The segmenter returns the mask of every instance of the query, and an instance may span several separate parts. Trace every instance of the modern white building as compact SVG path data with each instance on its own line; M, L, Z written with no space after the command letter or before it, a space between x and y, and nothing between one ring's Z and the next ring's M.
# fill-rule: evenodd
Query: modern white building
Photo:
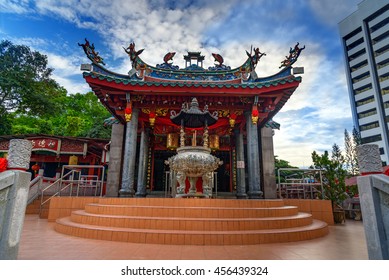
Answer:
M356 11L339 23L340 36L343 44L347 79L351 106L354 124L361 134L362 143L374 143L379 145L382 160L385 164L389 164L389 133L388 129L389 121L389 0L366 0L359 3Z

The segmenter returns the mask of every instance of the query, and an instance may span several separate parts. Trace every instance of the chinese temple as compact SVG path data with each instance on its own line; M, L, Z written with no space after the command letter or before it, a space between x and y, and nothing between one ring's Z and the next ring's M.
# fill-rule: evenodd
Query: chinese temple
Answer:
M259 77L255 71L267 54L254 47L242 54L242 64L235 68L228 67L220 54L212 53L213 66L204 69L203 63L207 58L199 52L189 52L183 55L185 69L173 64L174 52L169 52L161 59L161 63L154 66L142 60L141 55L145 50L136 48L135 43L123 48L132 62L132 69L126 74L120 74L109 70L93 44L86 39L84 44L80 44L91 63L82 65L83 77L102 103L112 115L112 136L110 146L110 160L107 181L107 196L140 197L159 192L163 192L175 195L177 186L181 187L182 194L186 194L191 189L193 194L203 192L202 188L208 177L212 177L211 193L229 194L238 198L276 198L276 190L274 170L273 129L280 127L272 119L282 108L300 84L301 76L295 76L293 65L305 47L299 47L299 43L286 51L287 55L280 63L278 73L265 77ZM218 165L210 171L193 176L173 170L172 158L185 147L201 147L218 160Z

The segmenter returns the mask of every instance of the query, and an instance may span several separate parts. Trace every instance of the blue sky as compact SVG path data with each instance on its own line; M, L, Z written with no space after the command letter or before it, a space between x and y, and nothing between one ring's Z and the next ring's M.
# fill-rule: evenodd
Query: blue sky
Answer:
M185 62L180 58L188 51L201 51L206 57L205 68L214 64L211 53L215 52L223 55L226 66L237 67L246 59L245 51L254 46L267 54L258 65L256 71L259 76L266 76L277 72L281 61L291 47L298 42L306 47L295 66L303 66L305 71L301 85L274 119L281 124L281 129L275 131L274 142L276 155L299 167L311 165L311 151L331 150L333 143L343 146L344 129L351 131L353 127L344 70L344 63L338 31L338 23L357 9L358 0L295 0L291 1L281 0L222 0L218 1L194 0L171 1L165 0L96 0L92 1L72 0L0 0L0 38L9 40L16 44L24 44L48 56L49 66L55 69L53 77L71 93L79 92L83 93L90 90L85 82L79 69L80 65L88 61L78 43L83 43L85 38L94 43L97 50L104 59L108 68L121 73L127 73L131 68L129 59L122 47L134 41L138 49L145 48L141 58L151 64L161 63L164 55L171 50L177 52L173 62L183 67Z

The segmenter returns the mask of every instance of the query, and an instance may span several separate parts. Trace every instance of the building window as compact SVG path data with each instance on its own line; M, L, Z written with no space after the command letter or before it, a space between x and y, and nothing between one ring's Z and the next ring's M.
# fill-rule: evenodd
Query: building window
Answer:
M370 77L370 75L369 71L368 71L364 73L360 75L359 75L351 80L353 81L351 82L356 83L369 77Z
M362 29L363 28L359 27L358 28L348 34L344 37L345 42L346 41L348 40L362 31Z
M384 102L384 106L385 108L389 108L389 101L385 101L387 102Z
M354 90L354 95L357 95L368 90L372 89L372 84L370 83L368 84L363 86L359 88Z
M378 63L377 64L377 68L380 69L388 65L389 65L389 58L387 59L386 59Z
M347 51L348 51L356 47L364 42L364 38L363 37L359 39L347 46Z
M372 43L373 45L387 38L389 38L389 30L387 31L382 34L378 36L373 39L372 38Z
M370 116L377 114L377 112L376 108L362 112L358 114L358 119L360 119ZM388 105L389 107L389 104Z
M379 125L378 121L377 121L363 125L359 126L360 130L360 131L364 131L369 130L374 128L379 127Z
M371 137L366 137L361 139L362 144L364 144L380 141L382 140L382 137L379 133L378 135L370 136Z
M372 96L362 99L361 100L356 102L356 105L357 107L360 106L373 102L374 102L374 98L375 97Z
M381 82L386 80L389 79L389 73L386 73L380 76L379 77L379 81Z
M382 148L379 148L380 154L381 155L386 154L384 152L384 148L380 147Z
M366 53L366 50L364 49L361 50L353 54L348 57L349 61L351 61Z
M389 24L389 17L386 18L380 22L371 27L370 30L371 33L383 27L387 24Z
M389 51L389 44L387 45L386 45L383 47L375 51L374 54L376 57L385 53Z
M381 89L381 94L384 95L389 94L389 87L388 87Z
M368 64L367 60L365 60L351 67L351 72L353 72L367 65Z

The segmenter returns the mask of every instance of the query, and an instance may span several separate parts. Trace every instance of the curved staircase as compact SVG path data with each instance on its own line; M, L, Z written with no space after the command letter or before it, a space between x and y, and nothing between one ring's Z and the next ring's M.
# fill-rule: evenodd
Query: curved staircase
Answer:
M55 230L61 233L86 238L138 243L148 243L178 245L241 245L298 241L306 240L321 237L328 233L328 223L313 219L311 214L299 212L297 206L285 206L283 200L239 200L217 199L182 199L160 198L102 198L96 203L85 204L85 210L74 210L69 217L60 218L56 220Z

